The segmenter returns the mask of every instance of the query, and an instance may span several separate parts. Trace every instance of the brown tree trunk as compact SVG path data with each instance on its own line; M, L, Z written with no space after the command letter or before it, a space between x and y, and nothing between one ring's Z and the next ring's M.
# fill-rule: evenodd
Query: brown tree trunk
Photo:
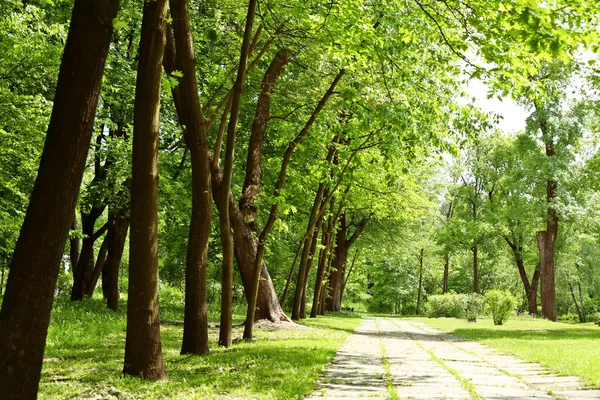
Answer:
M86 283L85 288L84 296L88 297L92 297L97 285L98 280L101 274L105 264L107 258L109 238L110 232L105 235L98 253L97 259L90 277L88 282Z
M443 283L442 288L443 294L445 294L449 292L449 257L447 254L445 257L443 277Z
M196 64L193 50L194 46L188 14L187 0L171 0L171 9L175 39L176 63L183 76L179 86L182 116L185 123L184 137L191 156L192 172L192 212L187 249L186 270L184 328L181 354L193 354L204 355L209 353L208 342L208 327L206 277L208 248L211 226L212 210L210 166L209 151L203 115L198 94L196 79Z
M310 317L312 318L316 318L319 312L321 298L321 294L323 287L324 278L325 276L326 264L330 250L330 238L332 234L333 212L334 199L331 199L330 213L328 217L327 222L323 221L322 224L322 232L321 249L319 255L317 274L315 280L315 285L313 297L313 302Z
M478 249L477 245L476 245L472 247L473 257L473 292L475 293L479 293L479 280L478 259Z
M166 379L162 356L158 299L158 249L157 242L158 178L158 150L160 97L168 2L167 0L145 1L144 6L134 109L133 155L132 166L130 254L127 323L124 367L122 373L151 380L159 380Z
M102 286L104 298L107 300L107 308L116 311L118 310L119 294L119 288L118 281L120 265L129 226L129 218L123 217L118 213L111 213L109 217L112 223L109 229L110 240L108 246L108 253L106 262L102 270Z
M420 261L419 272L418 295L417 296L416 315L419 315L420 311L421 300L422 294L422 290L423 268L424 250L423 248L420 250L419 263Z
M355 231L350 238L346 239L349 226L346 222L346 216L344 212L339 217L340 225L336 235L336 245L333 257L329 281L328 296L326 300L326 311L339 311L341 307L342 287L345 274L345 266L349 249L359 237L366 225L367 221L366 219L361 220L357 225Z
M578 282L578 289L581 307L582 315L582 321L580 321L584 323L587 322L587 319L585 307L585 303L582 290L581 284L582 283Z
M300 261L295 294L292 313L292 319L297 320L303 318L301 312L302 300L305 286L305 279L307 275L306 271L314 236L316 233L315 226L318 222L316 220L320 210L324 192L325 190L325 186L322 182L318 188L313 204L309 218L307 231L305 236L304 247ZM335 148L331 147L327 156L327 161L331 161Z
M236 133L246 68L248 59L256 7L256 0L249 0L244 33L240 55L239 67L236 80L231 95L231 108L227 136L223 174L221 196L215 200L219 203L220 221L220 233L223 253L222 262L222 289L219 345L229 347L232 342L231 334L232 326L232 305L234 254L234 242L229 210L229 204L231 197L230 192L234 157Z
M72 221L89 147L100 86L113 28L113 21L118 9L118 0L98 0L93 2L76 0L60 69L52 113L36 180L22 228L13 255L0 317L0 393L7 399L35 399L37 392L48 326L61 258Z
M568 285L572 298L573 301L575 305L579 320L582 323L586 321L584 321L584 317L583 315L576 297L571 283L569 281Z
M557 184L552 178L548 178L546 186L546 195L547 213L546 230L537 232L537 238L540 257L541 272L540 281L542 308L542 317L546 318L552 321L556 321L557 317L555 289L554 252L558 231L558 217L557 212L552 203L556 196ZM555 156L554 143L546 120L540 120L540 128L545 145L546 157L551 159ZM539 116L541 111L536 103L535 108Z
M261 274L263 262L263 257L268 236L278 216L278 203L276 200L271 206L269 216L261 233L258 240L256 256L252 274L252 279L248 299L248 305L244 335L245 339L252 339L253 322L255 318L256 306L259 286L261 281ZM274 191L274 197L278 198L285 181L287 168L295 148L308 133L318 115L331 95L335 87L344 74L343 69L336 77L326 93L320 101L301 131L288 146L284 155Z
M73 276L73 279L75 279L75 271L79 260L81 249L80 238L75 236L70 239L70 246L69 250L70 260L70 264L71 272ZM75 211L73 214L73 219L70 230L75 231L79 231L79 226L76 213Z
M341 305L343 301L343 297L345 293L345 289L354 267L356 260L358 256L359 250L357 249L352 260L352 262L344 280L343 279L340 295L340 305Z
M339 229L336 236L336 245L332 262L329 286L329 295L326 301L326 311L335 312L340 311L341 305L341 291L342 281L345 274L344 268L347 259L348 249L345 238L345 229ZM343 214L341 220L345 220L345 216Z
M529 314L534 316L537 315L537 290L540 277L540 268L536 268L530 283L524 266L523 253L522 255L523 249L520 237L513 237L512 239L507 236L503 237L513 252L514 257L526 295L528 302L528 310Z
M302 293L300 309L300 318L305 320L306 316L306 305L307 291L310 274L313 264L314 257L316 253L321 224L318 222L313 235L311 243L307 265L304 278L304 285Z
M95 232L95 224L104 211L105 206L93 206L89 213L82 213L82 234L85 235L82 242L82 246L79 258L74 275L74 281L71 294L71 301L78 301L82 299L85 293L86 285L92 273L94 266L94 245L96 240L102 231Z

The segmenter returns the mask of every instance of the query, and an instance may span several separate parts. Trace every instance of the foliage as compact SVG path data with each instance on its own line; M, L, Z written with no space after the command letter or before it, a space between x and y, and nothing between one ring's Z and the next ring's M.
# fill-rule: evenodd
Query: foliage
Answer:
M430 318L448 317L459 318L464 318L466 313L467 304L469 299L467 295L461 294L453 294L436 295L430 296L426 304L425 311L426 315Z
M492 316L495 325L503 325L508 320L510 316L514 314L514 310L517 302L510 292L495 289L484 294L488 309Z
M474 323L483 311L485 306L485 297L477 293L473 293L468 295L467 296L466 304L465 308L465 312L467 320Z

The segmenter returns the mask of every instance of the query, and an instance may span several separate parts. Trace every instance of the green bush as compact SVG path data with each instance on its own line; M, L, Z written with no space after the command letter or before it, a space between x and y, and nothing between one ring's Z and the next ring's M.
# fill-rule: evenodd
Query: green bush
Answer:
M425 305L425 313L428 317L432 318L445 317L464 318L467 304L467 296L463 294L445 294L443 295L437 295L429 296L427 303Z
M508 319L514 312L516 304L516 300L510 292L495 289L485 293L485 298L490 312L491 312L493 319L495 325L501 325L508 320Z
M467 295L465 311L466 316L467 320L471 322L475 322L479 316L483 311L485 304L485 299L482 295L475 293Z

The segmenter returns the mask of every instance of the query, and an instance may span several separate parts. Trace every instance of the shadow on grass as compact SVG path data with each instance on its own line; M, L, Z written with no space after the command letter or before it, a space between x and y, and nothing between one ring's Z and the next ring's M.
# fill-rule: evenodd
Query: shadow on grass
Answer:
M498 329L476 328L471 329L455 329L452 334L474 340L499 339L526 340L565 340L600 339L600 329L597 333L590 329L579 329L575 328L567 329L553 329L513 330Z
M221 396L236 398L297 398L312 392L317 377L326 363L332 359L346 333L352 332L362 316L345 313L332 313L316 319L304 320L303 324L316 329L283 330L273 332L261 331L260 340L250 343L241 342L227 349L217 347L218 328L209 329L211 354L203 357L179 356L183 326L177 324L161 325L161 332L164 362L169 378L167 382L155 383L122 376L126 319L126 303L122 303L119 312L114 313L106 309L102 299L89 299L82 302L74 303L59 301L54 311L49 334L40 388L40 399L75 398L91 388L112 386L137 398L213 398ZM235 328L234 336L241 336L241 328ZM287 335L283 338L278 336L283 332Z

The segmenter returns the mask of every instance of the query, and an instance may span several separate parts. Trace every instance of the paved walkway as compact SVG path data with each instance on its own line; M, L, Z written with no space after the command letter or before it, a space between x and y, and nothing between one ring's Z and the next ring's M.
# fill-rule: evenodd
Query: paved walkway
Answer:
M492 399L496 400L561 399L600 399L600 390L583 390L579 377L560 377L550 373L539 364L527 363L515 357L503 355L487 346L446 334L421 323L403 319L365 318L337 353L334 359L319 378L316 390L308 399L343 399L362 397L373 399Z

